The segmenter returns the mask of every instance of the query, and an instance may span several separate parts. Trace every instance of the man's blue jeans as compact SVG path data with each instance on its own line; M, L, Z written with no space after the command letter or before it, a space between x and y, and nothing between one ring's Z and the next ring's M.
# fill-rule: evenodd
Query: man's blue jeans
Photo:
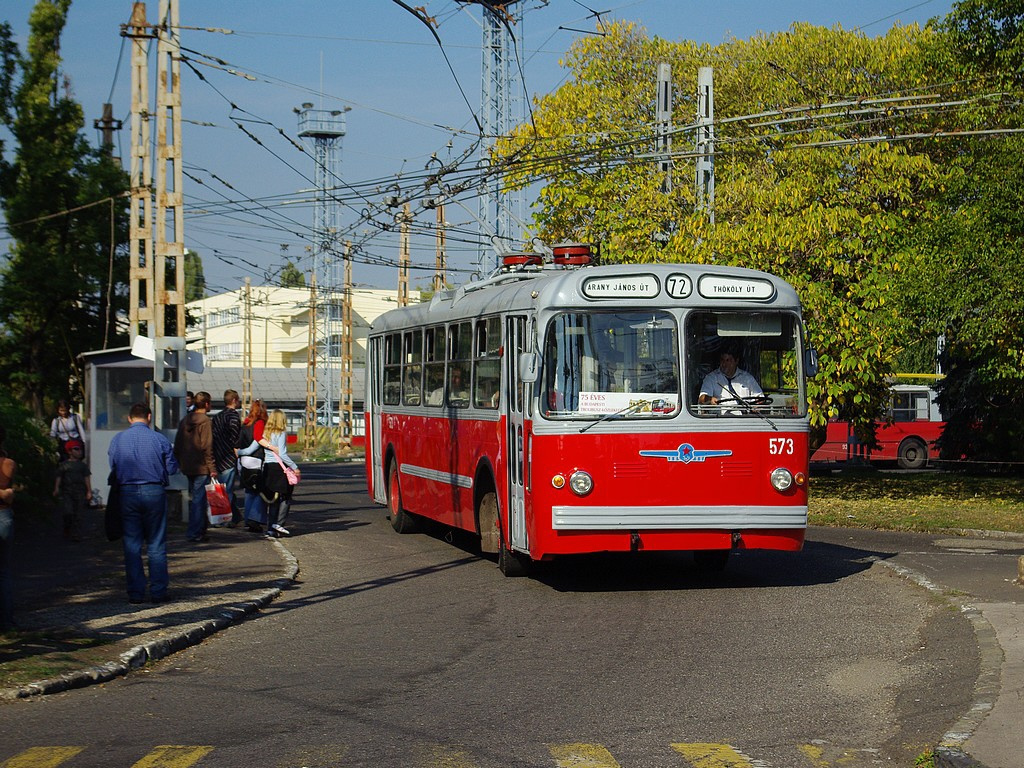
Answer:
M208 526L206 486L210 480L210 475L188 475L190 488L189 515L186 537L191 541L199 540L206 532Z
M169 581L167 563L166 541L167 507L165 488L160 484L122 485L120 491L123 525L123 545L128 597L132 600L143 600L146 589L146 581L142 557L143 544L147 545L150 597L156 601L166 596Z

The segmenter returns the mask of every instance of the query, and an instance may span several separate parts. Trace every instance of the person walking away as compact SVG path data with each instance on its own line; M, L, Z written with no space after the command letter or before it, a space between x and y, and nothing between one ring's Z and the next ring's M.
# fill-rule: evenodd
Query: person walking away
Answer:
M93 496L89 466L83 459L84 444L77 440L69 440L64 447L68 453L68 460L61 463L57 469L53 494L60 504L63 520L63 534L65 539L77 542L82 540L80 525L82 514L86 511Z
M236 448L241 427L241 418L237 410L240 405L240 399L237 391L228 388L224 393L224 408L212 418L213 455L218 476L225 488L232 511L232 517L228 527L236 527L243 519L234 490L238 472Z
M150 429L152 411L148 403L140 402L132 405L129 412L130 427L114 436L108 451L109 464L119 486L123 523L123 545L127 590L130 604L143 603L146 589L146 577L143 567L142 548L144 541L147 546L150 598L155 604L168 600L169 579L166 546L167 505L166 492L169 476L178 472L179 468L171 443L161 434Z
M188 541L195 543L208 540L207 532L208 524L206 487L210 480L218 476L213 453L213 441L211 421L207 414L212 399L208 392L200 391L194 397L194 410L186 415L179 425L174 444L174 452L182 472L189 479L189 516L186 536Z
M17 465L8 455L5 448L6 428L0 423L0 631L15 629L13 614L13 577L12 573L13 563L13 505L15 493L13 481Z
M245 489L244 518L247 529L254 533L261 533L266 522L266 509L260 494L259 485L261 481L264 456L263 446L259 445L262 440L268 414L265 406L260 399L254 399L249 413L243 421L238 443L238 464L241 483Z
M71 413L69 402L62 399L57 402L57 415L51 422L50 436L57 440L59 457L60 461L66 461L68 457L66 446L69 440L76 440L82 442L84 447L84 427L78 414Z
M283 467L287 467L298 476L301 471L288 454L287 448L286 418L284 412L278 409L270 413L264 432L264 439L270 443L271 450L266 455L263 483L262 498L268 506L268 526L266 535L271 538L291 535L285 526L291 501L293 486L286 475Z

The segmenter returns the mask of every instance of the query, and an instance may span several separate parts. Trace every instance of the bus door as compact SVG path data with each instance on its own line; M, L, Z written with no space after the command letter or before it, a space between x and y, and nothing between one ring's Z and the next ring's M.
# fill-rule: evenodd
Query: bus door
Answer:
M387 504L387 492L383 466L382 427L382 382L383 376L382 345L383 337L378 336L370 339L366 362L367 384L365 394L365 409L369 415L370 442L372 454L372 480L374 501Z
M505 352L504 357L506 370L507 402L507 436L508 498L506 506L508 512L509 539L515 550L528 552L525 516L525 474L528 460L526 438L524 434L524 415L529 393L525 390L530 386L521 381L519 367L519 356L527 349L526 318L522 316L508 316L506 320Z

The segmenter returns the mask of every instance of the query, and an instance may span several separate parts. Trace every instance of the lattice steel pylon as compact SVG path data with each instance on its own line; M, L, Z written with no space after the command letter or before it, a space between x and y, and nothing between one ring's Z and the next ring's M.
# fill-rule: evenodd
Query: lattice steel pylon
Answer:
M509 135L514 127L525 121L525 98L519 63L523 61L522 50L522 9L518 1L496 2L485 0L459 0L463 5L480 5L482 12L481 124L483 131L481 150L481 167L490 168L493 150L499 137ZM489 242L481 243L480 266L486 268L490 251L494 267L500 265L500 253L517 250L522 239L523 195L522 190L503 190L500 176L491 176L482 185L479 203L479 220L485 229L481 235Z
M310 359L316 360L312 378L318 394L318 421L330 427L337 412L335 401L340 388L340 345L343 323L341 300L343 281L342 257L337 242L339 207L334 191L340 177L342 139L346 133L345 110L330 110L314 109L312 103L304 103L298 112L300 137L312 143L315 168L314 180L315 184L313 272L316 277L317 297L315 315L317 354Z

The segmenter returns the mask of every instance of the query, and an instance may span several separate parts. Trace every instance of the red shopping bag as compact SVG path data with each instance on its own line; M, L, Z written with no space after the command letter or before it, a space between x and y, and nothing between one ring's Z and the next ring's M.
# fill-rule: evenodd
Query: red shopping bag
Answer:
M208 504L208 517L211 525L220 525L230 522L232 517L232 510L225 486L221 483L214 481L206 486L206 492Z

